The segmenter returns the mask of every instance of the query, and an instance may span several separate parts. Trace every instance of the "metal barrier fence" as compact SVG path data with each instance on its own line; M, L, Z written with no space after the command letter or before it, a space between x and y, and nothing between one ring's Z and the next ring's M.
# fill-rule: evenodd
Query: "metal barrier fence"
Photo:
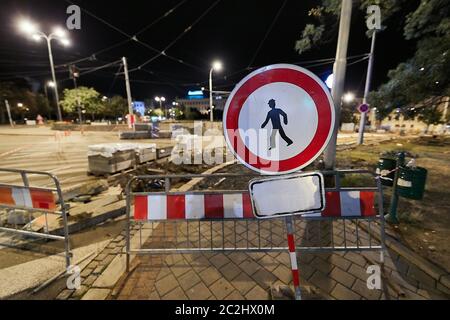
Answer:
M259 252L288 251L285 218L258 220L253 217L249 193L246 189L249 180L259 176L232 174L213 174L209 175L166 175L138 176L131 179L127 186L127 232L126 239L127 271L131 255L210 252ZM329 186L325 188L327 206L322 213L294 217L293 222L297 251L306 252L359 251L380 251L380 261L384 262L385 237L384 230L383 199L381 185L375 174L365 170L340 170L322 172ZM194 179L205 187L214 188L214 190L193 190L182 192L172 188L172 181L185 182ZM131 248L130 230L138 226L138 241L134 241ZM234 191L230 191L226 182L238 179L239 183L234 184L242 189ZM365 184L372 182L371 187L351 186L358 183ZM145 244L142 235L143 231L150 235ZM378 233L379 237L373 237L372 232ZM219 190L222 184L225 190ZM344 187L343 183L352 185Z
M64 247L66 266L69 267L71 258L67 218L68 213L64 201L62 192L58 178L52 174L45 172L14 169L4 169L0 168L0 174L5 173L20 174L23 185L19 185L4 183L0 182L0 208L23 210L27 212L29 222L23 228L19 228L17 223L8 223L0 227L0 231L43 239L60 240L64 242ZM63 229L63 236L57 235L49 233L49 226L48 219L49 215L56 215L62 217ZM29 177L32 176L48 179L54 187L39 187L31 186ZM34 221L35 225L31 222Z

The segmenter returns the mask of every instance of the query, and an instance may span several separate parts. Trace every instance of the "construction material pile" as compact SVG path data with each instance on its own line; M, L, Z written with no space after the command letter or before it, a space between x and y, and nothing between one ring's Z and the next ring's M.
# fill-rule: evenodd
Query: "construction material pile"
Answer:
M89 146L88 152L89 172L92 174L112 174L132 168L139 164L154 160L156 159L156 144L126 143L111 143L109 144L101 144Z

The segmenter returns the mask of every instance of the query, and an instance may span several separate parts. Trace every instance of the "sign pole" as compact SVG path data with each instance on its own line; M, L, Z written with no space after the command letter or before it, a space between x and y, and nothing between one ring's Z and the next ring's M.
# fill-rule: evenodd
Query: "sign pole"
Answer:
M377 30L375 29L374 28L372 35L371 50L369 58L367 75L366 77L366 81L363 102L363 104L367 104L367 97L370 91L372 75L373 71L374 58L374 54L376 38L376 34ZM362 113L361 116L359 131L358 141L358 145L362 145L364 140L364 133L366 121L366 117L367 117L366 113Z
M339 32L338 42L333 74L334 74L334 78L332 92L335 108L335 123L333 135L325 152L324 157L325 169L333 169L335 165L336 151L337 137L339 129L340 121L341 101L344 89L347 61L347 50L348 46L351 20L352 6L352 0L342 0L341 10Z
M400 166L404 166L405 162L405 155L402 151L397 156L397 163L396 168L395 177L393 182L392 197L389 210L390 212L387 218L386 219L387 221L394 224L398 224L399 222L397 215L397 209L399 197L397 191L397 187L399 176L399 170Z
M10 106L8 100L5 99L5 103L9 119L9 120L11 127L14 127L14 125L11 115Z
M294 223L292 215L285 218L286 223L287 235L287 239L288 243L290 260L294 286L295 294L295 300L301 300L301 293L299 279L299 274L297 260L295 241L293 222Z
M133 116L133 108L132 103L131 90L129 78L127 61L126 57L123 57L124 73L125 74L126 88L128 104L129 112L129 118L128 120L129 128L134 128L134 124L132 120Z

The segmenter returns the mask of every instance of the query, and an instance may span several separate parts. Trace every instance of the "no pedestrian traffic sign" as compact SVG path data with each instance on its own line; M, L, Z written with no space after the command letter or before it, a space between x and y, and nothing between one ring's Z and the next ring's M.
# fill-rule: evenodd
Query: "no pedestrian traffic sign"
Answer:
M335 113L332 99L329 90L319 78L309 71L296 65L282 64L275 64L256 70L243 79L234 89L230 95L225 106L223 120L225 138L229 147L240 162L249 168L263 174L283 174L298 171L313 162L325 149L332 135L335 121Z

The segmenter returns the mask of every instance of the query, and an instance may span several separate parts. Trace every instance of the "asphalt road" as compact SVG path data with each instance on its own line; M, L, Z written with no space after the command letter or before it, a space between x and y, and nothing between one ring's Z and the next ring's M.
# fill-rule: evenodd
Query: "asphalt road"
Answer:
M0 168L5 168L24 169L38 171L43 171L55 174L59 179L63 189L70 188L75 185L87 182L97 178L87 175L88 167L87 153L89 145L104 143L125 142L119 139L118 132L85 132L83 136L80 132L73 132L68 136L64 136L64 132L59 132L53 131L46 127L36 127L30 128L24 127L20 127L13 129L2 126L0 130ZM19 175L15 174L4 174L0 173L0 181L3 183L20 183L21 179ZM51 181L45 178L31 177L30 184L37 186L51 186ZM157 141L153 140L138 140L142 143L155 143L159 146L166 146L171 144L170 139L158 139Z
M19 127L12 129L3 125L0 129L0 168L11 168L50 172L58 176L63 189L98 178L86 175L88 169L87 152L89 145L103 143L120 142L117 132L87 132L83 135L79 132L72 132L70 136L65 136L46 127ZM34 286L60 271L64 266L64 259L60 256L49 256L35 252L24 252L11 247L0 247L0 272L4 275L0 289L0 298L13 294ZM96 250L104 244L106 240L121 230L121 224L113 222L110 227L106 226L91 229L79 234L72 235L72 245L78 258L89 252ZM0 183L21 184L20 175L0 174ZM338 139L338 144L347 144L356 142L357 134L341 134ZM366 141L390 139L390 135L366 134ZM50 181L35 178L30 179L31 185L50 186ZM156 140L158 146L165 146L173 144L169 139ZM155 140L140 140L143 143L155 143Z

